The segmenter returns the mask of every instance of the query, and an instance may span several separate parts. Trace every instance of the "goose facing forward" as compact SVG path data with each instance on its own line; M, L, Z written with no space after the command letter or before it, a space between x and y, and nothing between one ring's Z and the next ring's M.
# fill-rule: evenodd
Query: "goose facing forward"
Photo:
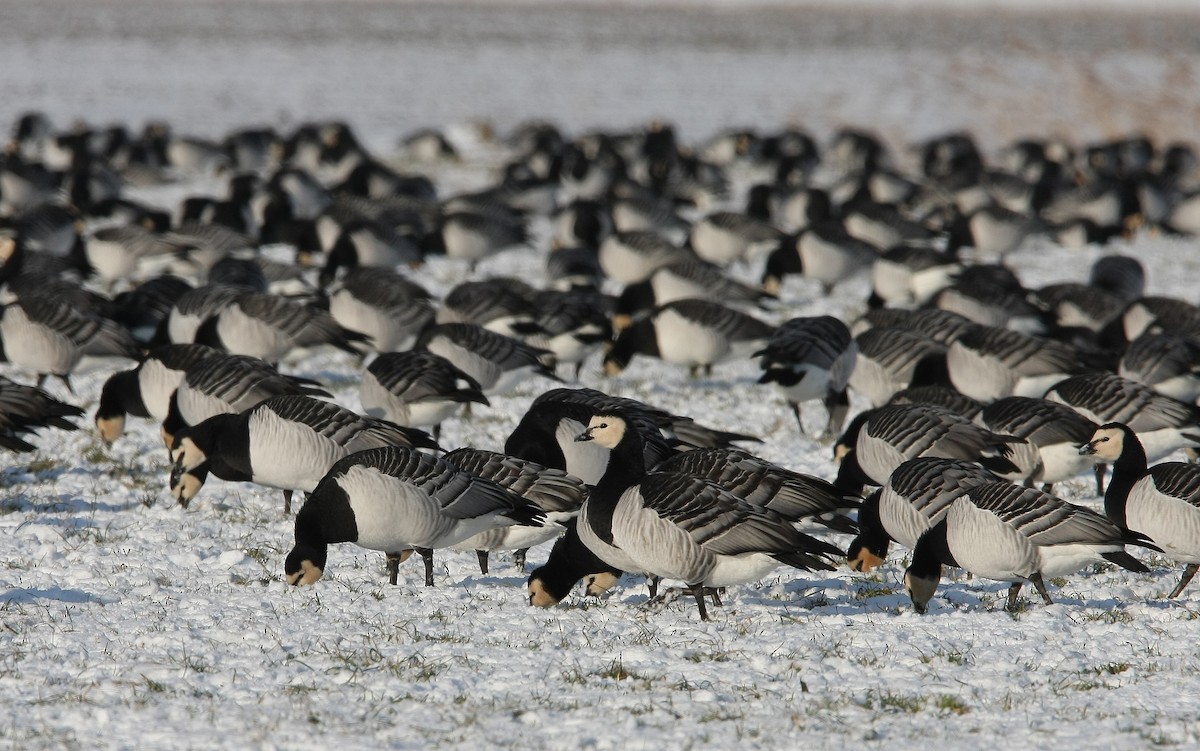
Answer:
M292 490L311 491L335 462L356 451L387 446L438 449L437 444L423 431L360 415L337 405L300 395L285 395L271 398L241 413L217 415L177 433L171 453L173 465L170 477L171 492L185 508L203 485L209 472L224 480L245 481L284 489L285 513L290 513Z
M905 573L905 586L917 613L924 613L938 586L943 565L960 567L983 578L1012 582L1005 609L1015 610L1020 589L1025 581L1033 583L1046 604L1054 604L1044 584L1044 577L1066 575L1094 562L1107 561L1134 572L1147 573L1149 569L1125 550L1125 544L1139 545L1157 550L1144 536L1125 529L1095 511L1069 503L1037 489L1021 487L1004 482L978 484L951 505L945 517L922 535L913 550L912 562Z
M1080 453L1094 456L1112 463L1113 475L1105 494L1105 512L1116 524L1145 535L1164 551L1165 555L1186 565L1180 582L1167 597L1174 598L1181 594L1200 568L1200 465L1179 462L1164 462L1148 468L1146 453L1134 431L1124 424L1115 422L1100 426L1089 441L1080 448Z
M540 526L545 516L535 504L491 482L462 470L444 459L396 446L359 451L336 462L316 486L296 516L295 544L285 560L285 576L290 585L308 585L320 580L326 567L328 544L352 541L361 547L393 554L411 548L431 550L452 545L498 526L517 525Z
M756 580L783 563L804 570L833 570L831 557L843 555L836 547L802 534L784 517L749 503L701 479L669 472L644 473L642 435L620 414L593 415L585 431L577 436L576 441L593 441L611 451L607 469L581 509L578 527L580 540L605 563L621 570L644 571L652 575L685 581L696 600L702 621L708 619L703 590Z

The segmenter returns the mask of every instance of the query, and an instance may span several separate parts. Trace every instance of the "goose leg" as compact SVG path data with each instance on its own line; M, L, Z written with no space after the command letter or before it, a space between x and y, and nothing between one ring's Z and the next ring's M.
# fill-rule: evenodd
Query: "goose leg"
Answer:
M1200 564L1193 563L1186 566L1183 575L1178 585L1168 596L1168 598L1175 598L1181 593L1190 582L1200 568Z
M1054 604L1046 588L1040 572L1036 572L1030 578L1030 580L1044 600L1045 604L1050 605Z
M847 391L844 389L840 391L831 392L827 395L824 401L828 414L828 422L825 435L836 435L840 433L844 424L850 408L850 404Z
M708 593L711 599L712 603L715 607L723 607L723 603L721 597L721 588L714 588L716 587L708 589Z
M1017 609L1017 601L1019 593L1023 585L1023 582L1015 582L1010 587L1006 606L1006 610L1014 613Z
M393 586L397 585L399 565L411 555L411 549L397 552L388 552L385 554L386 560L386 569L388 573L389 583Z
M293 490L287 489L289 490L284 490L284 512L285 516L289 516L291 513L291 505L293 494Z
M414 547L414 551L421 555L424 561L425 569L425 586L430 587L434 586L433 575L433 550L429 548Z
M488 574L488 563L489 553L485 550L476 550L477 559L482 574Z
M705 622L709 620L706 609L704 588L702 584L693 584L689 588L697 604L701 620Z
M789 401L788 404L792 411L796 420L800 435L804 436L806 433L803 425L800 405L796 402Z
M528 548L523 548L515 551L513 555L513 559L514 567L520 571L524 571L526 566L526 560Z
M660 578L656 576L651 575L647 577L647 584L649 592L649 597L652 599L657 596Z
M432 427L432 432L431 430L433 441L436 443L440 443L441 423L438 423Z

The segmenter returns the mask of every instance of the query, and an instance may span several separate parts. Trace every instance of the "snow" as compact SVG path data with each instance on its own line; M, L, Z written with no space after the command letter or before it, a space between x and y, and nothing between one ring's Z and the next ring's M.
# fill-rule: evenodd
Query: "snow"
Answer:
M78 433L43 432L36 455L9 456L0 483L0 692L0 742L12 748L651 748L890 747L932 743L955 749L995 745L1127 749L1200 743L1197 586L1168 602L1181 568L1139 551L1154 570L1146 576L1110 569L1048 582L1055 606L1025 592L1026 609L1012 616L1002 609L1008 585L980 580L944 582L925 617L914 614L903 593L901 552L874 575L775 573L756 584L732 588L706 624L686 597L652 609L642 584L629 577L603 602L573 596L552 611L528 607L523 576L501 554L482 576L471 553L438 552L435 588L425 588L419 561L404 563L398 587L387 585L381 555L346 545L332 547L326 576L313 588L289 588L282 581L282 561L293 539L277 490L210 479L186 512L166 493L167 456L154 425L131 418L127 435L106 449L86 423ZM1192 136L1200 58L1193 25L1173 25L1171 12L1143 18L1120 2L1121 24L1103 13L973 16L926 28L927 17L888 12L876 23L876 2L859 0L852 11L799 4L729 17L734 0L683 13L668 3L611 13L591 3L539 4L536 16L495 5L129 3L0 2L0 124L33 107L46 110L56 123L167 120L184 132L215 137L231 127L333 116L349 119L383 153L416 126L445 125L465 144L483 118L502 131L529 117L548 117L571 129L636 126L655 116L673 120L693 142L731 125L805 124L822 138L843 122L879 130L897 146L953 128L971 128L990 148L1019 134L1059 132L1081 140L1143 128L1160 139ZM712 425L763 437L757 453L792 468L829 479L835 473L830 446L799 436L787 408L748 362L719 366L712 378L690 382L681 370L637 358L622 377L606 380L589 366L582 384L639 398ZM1142 235L1120 249L1147 265L1149 292L1195 300L1200 268L1194 242ZM499 449L533 396L554 384L539 379L444 427L442 445ZM1027 286L1083 279L1092 260L1114 249L1063 250L1032 241L1010 258ZM827 298L805 280L789 279L772 319L827 313L849 320L861 310L868 282L854 279ZM286 364L287 371L329 382L338 402L357 409L357 367L344 354L319 352ZM94 411L102 381L122 363L96 362L74 379L75 395L51 383L54 395ZM533 250L506 253L482 263L480 273L540 278L543 258ZM483 185L490 172L474 163L437 175L442 193ZM463 265L441 260L422 270L422 281L441 294L463 276ZM193 184L139 189L135 194L172 206ZM1082 476L1060 488L1069 500L1097 505L1090 481ZM494 165L500 146L475 139L473 157ZM28 383L30 375L4 365L0 372Z

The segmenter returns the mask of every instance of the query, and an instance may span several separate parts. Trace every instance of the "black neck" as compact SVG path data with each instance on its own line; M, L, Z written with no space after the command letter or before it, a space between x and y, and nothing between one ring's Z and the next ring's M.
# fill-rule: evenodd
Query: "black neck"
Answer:
M1132 431L1125 430L1122 453L1112 465L1113 470L1111 479L1105 493L1105 512L1108 517L1123 528L1127 528L1126 516L1128 496L1133 486L1147 470L1147 459L1144 449Z
M911 563L909 568L914 574L931 579L939 579L942 565L954 567L960 567L949 549L947 541L947 523L944 518L939 523L923 533L913 550Z
M639 483L646 475L643 453L644 442L631 423L624 438L611 451L605 472L589 496L587 521L590 528L602 541L611 544L613 540L611 525L613 512L622 494L629 488Z

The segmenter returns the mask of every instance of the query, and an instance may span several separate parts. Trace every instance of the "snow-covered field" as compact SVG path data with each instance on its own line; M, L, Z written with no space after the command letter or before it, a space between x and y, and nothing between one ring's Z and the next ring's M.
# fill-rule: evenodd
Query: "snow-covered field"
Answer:
M1017 615L1002 610L1006 585L978 580L945 585L924 617L913 613L903 593L899 552L877 574L777 575L732 591L704 624L686 598L651 612L642 583L628 578L603 602L574 596L553 611L529 608L522 576L503 554L482 577L471 554L439 553L435 588L425 588L417 561L402 566L400 586L387 585L382 556L345 545L331 548L328 575L314 587L293 589L282 581L282 561L293 540L278 492L211 479L187 512L167 497L167 459L155 426L140 420L110 449L93 434L89 419L78 433L43 432L36 455L8 456L0 487L0 745L13 748L689 748L1003 746L1126 748L1200 744L1200 587L1166 602L1180 572L1162 558L1137 553L1155 569L1148 576L1108 569L1048 583L1058 603L1047 608L1028 593ZM801 7L747 10L736 2L686 13L665 6L614 13L581 3L525 9L322 3L109 3L0 2L0 124L27 108L45 109L56 122L167 119L183 132L214 136L233 126L337 115L351 121L383 155L406 132L422 125L448 125L465 140L476 132L465 123L487 118L501 131L529 117L551 117L570 129L630 126L660 115L695 141L723 126L804 124L821 137L843 122L874 128L897 145L951 128L970 127L991 147L1018 134L1058 132L1080 141L1143 127L1161 139L1195 135L1200 24L1180 24L1173 10L1147 20L1132 14L942 14L855 14ZM792 468L830 479L835 473L830 447L799 436L786 407L748 362L719 367L711 380L689 381L683 371L639 358L622 377L607 380L588 367L581 384L641 399L712 425L762 436L758 454ZM1142 236L1116 249L1142 259L1150 292L1195 300L1200 261L1195 242ZM499 449L533 396L554 384L536 380L445 427L441 443ZM1090 262L1112 248L1067 251L1032 242L1009 259L1027 287L1085 278ZM848 320L861 311L868 283L855 279L827 298L805 280L789 279L772 320L828 312ZM357 408L357 371L342 353L319 353L285 364L286 371L327 382L340 403ZM508 252L481 265L479 273L541 278L543 242L536 250ZM99 362L54 395L94 411L101 383L117 365ZM473 162L437 177L443 192L478 187L492 176ZM419 277L439 294L461 278L463 266L442 260L428 264ZM1058 489L1070 500L1096 505L1091 483L1083 477ZM192 187L176 185L135 194L170 206ZM498 147L474 143L473 155L493 165ZM0 373L28 382L30 375L2 366Z

